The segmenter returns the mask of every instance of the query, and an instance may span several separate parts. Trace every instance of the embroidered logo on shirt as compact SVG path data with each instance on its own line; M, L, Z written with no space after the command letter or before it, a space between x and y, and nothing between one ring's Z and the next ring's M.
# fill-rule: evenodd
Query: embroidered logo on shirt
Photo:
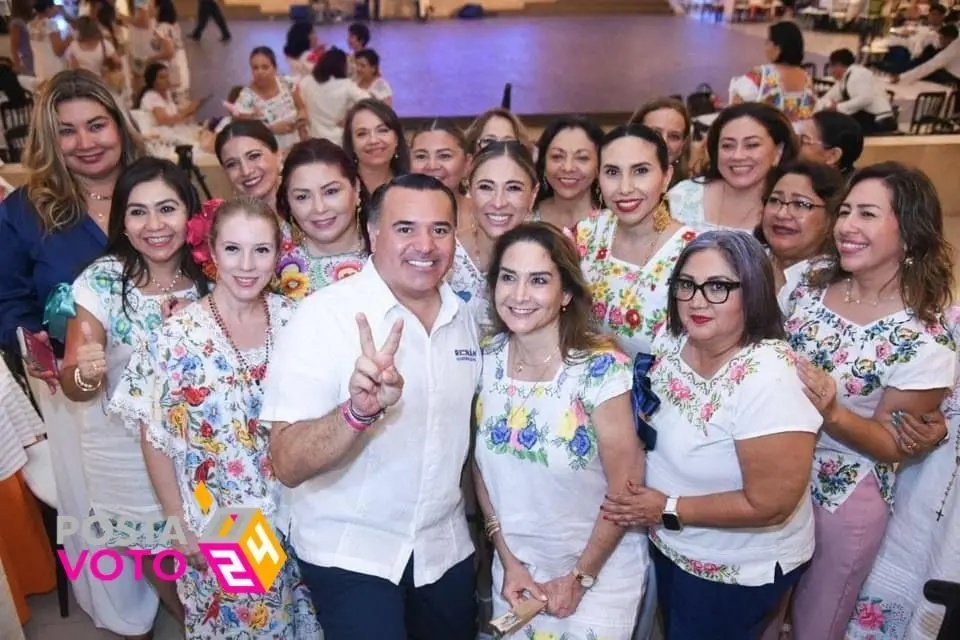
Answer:
M454 352L455 357L458 361L477 362L477 351L474 349L455 349Z

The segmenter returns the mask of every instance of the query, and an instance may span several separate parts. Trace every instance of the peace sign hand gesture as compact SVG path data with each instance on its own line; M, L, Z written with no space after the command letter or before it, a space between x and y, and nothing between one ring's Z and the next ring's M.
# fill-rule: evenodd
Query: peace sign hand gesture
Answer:
M402 333L403 321L398 319L394 324L382 347L378 350L374 343L371 328L364 313L359 313L356 317L360 337L361 353L355 364L355 368L348 385L352 409L358 416L365 417L373 416L397 403L401 397L404 381L395 366L395 356L398 350Z

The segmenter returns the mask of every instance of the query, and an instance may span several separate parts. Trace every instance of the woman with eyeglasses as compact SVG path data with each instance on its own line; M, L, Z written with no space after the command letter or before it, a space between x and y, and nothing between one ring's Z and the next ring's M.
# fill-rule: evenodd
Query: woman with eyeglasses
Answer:
M683 250L672 273L667 325L652 344L656 361L649 373L652 390L662 402L649 421L656 435L647 452L646 485L611 494L602 507L605 517L625 527L647 527L666 635L670 640L757 639L784 595L800 579L814 552L813 512L808 487L815 438L823 418L806 396L785 333L773 286L773 270L758 241L739 231L721 230L703 233Z
M954 383L955 345L943 323L942 312L950 302L954 283L952 249L944 238L942 211L934 186L923 173L891 161L870 166L855 174L834 226L833 243L824 262L816 264L788 296L786 330L790 344L801 357L800 372L807 394L823 415L824 425L810 469L818 549L809 571L799 585L794 599L793 630L795 640L834 640L843 637L857 604L859 592L877 555L894 504L895 470L898 464L918 460L937 447L947 433L944 424L923 418L936 412Z
M761 221L753 234L767 249L774 268L774 274L777 291L790 291L809 267L811 261L826 254L832 241L832 229L840 202L845 192L845 181L838 171L824 164L803 160L798 160L773 170L768 178Z

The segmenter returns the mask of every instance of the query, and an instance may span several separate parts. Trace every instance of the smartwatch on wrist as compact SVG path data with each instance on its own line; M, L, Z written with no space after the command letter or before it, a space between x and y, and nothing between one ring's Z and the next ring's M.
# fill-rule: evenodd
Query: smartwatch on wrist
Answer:
M684 528L677 512L678 497L672 496L667 498L665 506L661 516L661 520L665 529L672 531L680 531Z

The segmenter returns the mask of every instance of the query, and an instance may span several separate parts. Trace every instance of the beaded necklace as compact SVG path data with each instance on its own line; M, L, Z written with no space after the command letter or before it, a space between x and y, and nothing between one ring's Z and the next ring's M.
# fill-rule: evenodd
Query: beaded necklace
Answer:
M217 307L214 295L209 295L209 304L211 313L217 325L229 343L240 365L241 378L253 382L259 387L265 377L272 349L273 331L268 302L262 295L261 298L266 320L265 357L262 365L251 367L234 341Z

